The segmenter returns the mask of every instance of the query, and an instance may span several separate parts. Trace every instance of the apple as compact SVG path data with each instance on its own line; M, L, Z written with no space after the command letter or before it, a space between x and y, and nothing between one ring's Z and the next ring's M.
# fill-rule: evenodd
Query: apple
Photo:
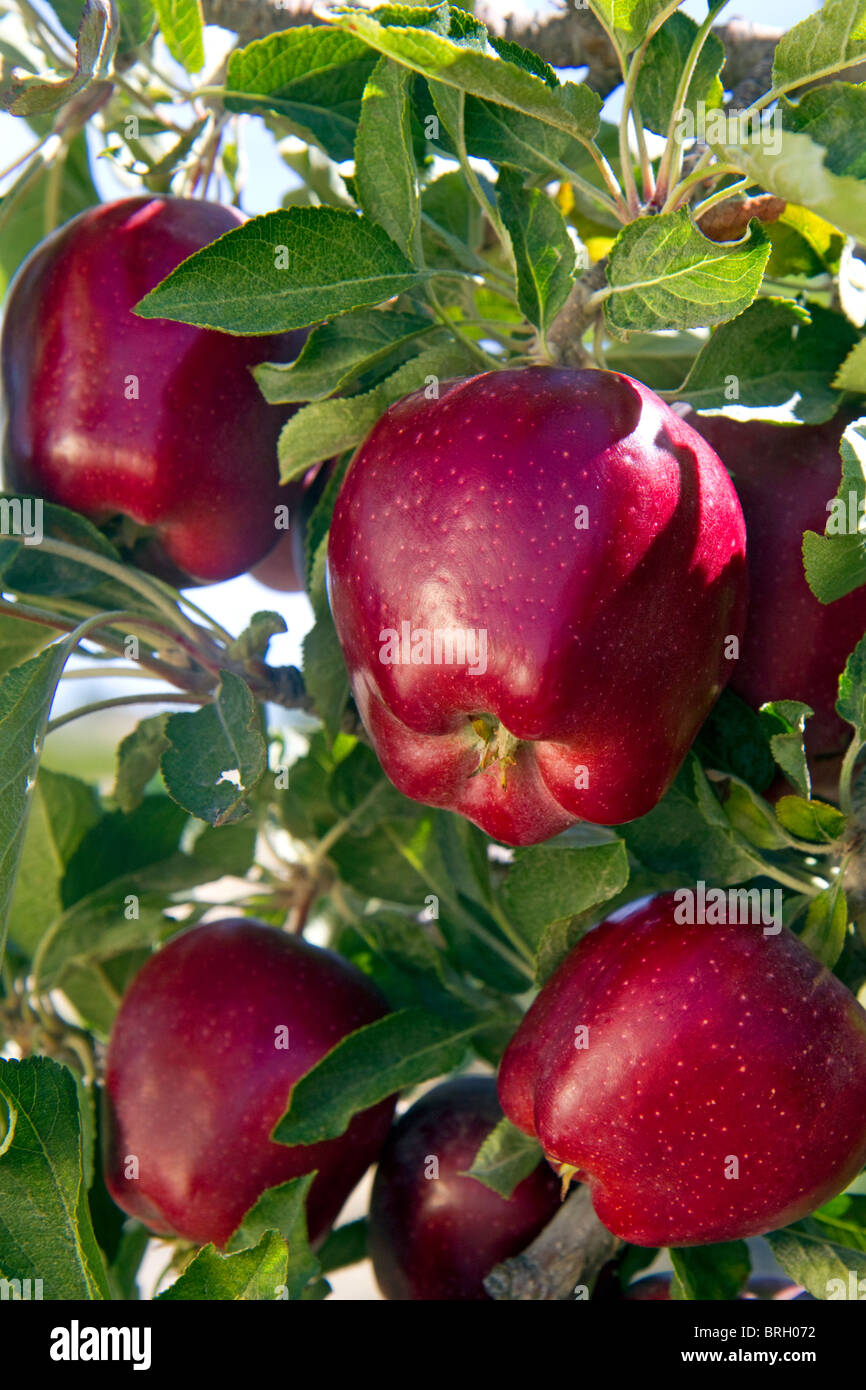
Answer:
M630 1243L647 1246L690 1245L755 1236L797 1220L842 1190L866 1162L866 1014L843 984L786 928L772 935L751 924L683 925L676 920L677 897L667 893L589 931L544 986L503 1055L498 1089L504 1112L521 1130L537 1136L549 1161L590 1184L596 1214L610 1231Z
M318 1173L308 1197L308 1224L312 1240L323 1235L385 1140L393 1111L393 1098L355 1116L342 1137L306 1146L285 1146L269 1138L286 1107L292 1085L347 1034L387 1013L385 1001L366 977L344 958L275 929L248 919L227 919L186 930L156 952L134 978L117 1013L108 1048L105 1086L107 1105L105 1172L107 1188L118 1206L156 1232L223 1246L249 1208L267 1188L316 1169Z
M290 410L266 404L249 369L262 361L296 356L304 334L241 337L135 315L133 306L184 259L245 220L237 210L196 199L143 196L124 199L82 212L40 244L23 263L10 289L0 349L7 414L4 451L6 486L79 511L99 524L112 523L114 538L138 565L180 584L224 580L249 569L274 546L274 509L280 502L277 439Z
M388 1300L487 1300L482 1280L497 1263L523 1250L556 1213L560 1204L560 1181L544 1162L520 1182L507 1200L466 1173L482 1143L502 1118L493 1077L467 1076L451 1079L428 1092L397 1122L380 1156L371 1199L368 1243L378 1286Z
M744 1290L736 1296L738 1301L782 1301L807 1299L814 1301L814 1296L808 1293L799 1285L786 1278L777 1276L756 1276L749 1279ZM628 1285L620 1297L630 1301L670 1301L670 1290L673 1277L671 1273L658 1273L643 1277Z
M409 798L460 812L500 841L517 845L547 840L580 818L609 825L647 813L664 793L734 666L725 647L742 633L746 603L745 528L736 495L723 465L701 437L643 384L613 372L535 367L490 372L442 386L436 399L422 389L393 406L374 428L352 462L337 498L328 544L331 606L360 715L388 778Z
M724 416L701 418L689 413L687 418L706 438L732 473L746 521L748 543L749 613L742 651L731 678L731 688L755 708L771 700L791 699L806 702L815 712L806 725L806 749L813 758L841 753L852 733L835 711L839 677L851 652L866 630L866 586L829 605L821 604L809 588L803 568L802 540L805 529L823 533L828 519L827 503L835 496L841 479L840 440L850 414L813 426L738 421Z

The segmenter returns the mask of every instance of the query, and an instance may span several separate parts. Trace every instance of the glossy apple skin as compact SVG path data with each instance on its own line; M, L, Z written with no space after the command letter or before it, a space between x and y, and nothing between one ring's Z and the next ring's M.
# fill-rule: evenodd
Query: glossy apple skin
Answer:
M795 1221L846 1187L866 1161L866 1015L849 991L787 929L773 936L752 925L677 925L673 894L665 895L589 932L544 986L502 1058L498 1090L505 1114L523 1131L537 1135L550 1162L570 1164L591 1187L596 1214L613 1233L633 1244L655 1246L700 1244L758 1235ZM588 1027L588 1046L578 1049L577 1025ZM730 1156L738 1159L739 1177L725 1177Z
M120 1207L156 1232L223 1246L262 1190L314 1169L319 1171L308 1198L308 1224L312 1240L323 1235L385 1140L393 1111L393 1098L355 1116L344 1136L309 1146L286 1146L270 1140L271 1131L285 1110L291 1086L348 1033L381 1017L388 1009L376 988L345 959L249 919L229 919L194 928L172 939L145 964L126 993L112 1031L106 1065L107 1130L105 1169L107 1188ZM124 1177L126 1155L138 1156L139 1178ZM289 1048L276 1047L277 1028L288 1028Z
M497 1263L522 1251L559 1210L561 1183L545 1162L520 1183L507 1200L464 1173L471 1165L483 1141L502 1118L494 1077L458 1077L439 1085L416 1102L394 1127L380 1157L372 1193L369 1222L369 1248L378 1285L386 1299L402 1301L490 1301L482 1281ZM438 1158L438 1179L424 1176L430 1157Z
M643 385L617 373L536 368L495 371L442 386L438 401L417 391L390 409L362 445L342 484L329 536L329 578L332 609L360 714L387 775L409 798L458 811L507 844L545 841L579 819L612 825L648 812L668 788L698 728L730 675L724 639L743 630L746 597L744 521L728 475L706 442ZM486 671L472 673L467 664L382 664L382 633L415 629L486 632ZM480 715L519 739L512 763L478 772L482 743L472 723ZM578 529L579 506L588 508L588 526Z
M6 488L37 495L78 511L100 524L120 514L148 531L131 551L137 564L181 582L216 582L246 571L274 545L274 506L280 501L277 453L278 434L290 411L265 402L249 369L256 363L295 357L304 335L241 337L133 314L133 306L185 258L245 221L237 210L196 199L143 196L106 204L80 214L38 246L20 268L9 294L2 337L3 384L8 413L4 446ZM127 399L130 376L138 379L138 399Z
M802 538L807 529L823 534L828 519L827 502L835 496L841 479L840 440L850 415L839 417L819 426L793 426L689 415L689 420L706 437L731 472L746 518L750 591L748 619L742 652L731 678L731 688L755 708L770 700L789 699L806 702L815 712L806 725L806 748L813 757L839 753L850 741L851 729L835 712L839 678L848 657L866 630L866 588L861 588L829 605L822 605L810 590L803 569Z

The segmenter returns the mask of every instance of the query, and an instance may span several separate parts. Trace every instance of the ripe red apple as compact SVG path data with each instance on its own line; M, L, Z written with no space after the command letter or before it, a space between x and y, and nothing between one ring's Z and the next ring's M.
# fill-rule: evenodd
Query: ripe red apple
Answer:
M323 465L315 465L300 479L285 485L281 491L281 501L289 508L290 526L280 532L276 546L251 570L251 575L260 583L277 592L304 592L306 588L305 575L305 539L307 526L331 473L333 465L330 461Z
M303 335L242 337L134 315L133 306L184 259L245 220L236 210L195 199L141 196L85 210L37 247L22 265L10 290L2 336L3 381L8 414L5 439L6 486L77 510L100 524L125 517L116 538L141 566L181 583L221 581L248 569L275 545L274 508L280 502L276 440L289 411L265 403L249 368L265 359L295 356Z
M770 700L791 699L805 702L816 711L806 725L806 748L814 756L838 754L850 740L851 730L835 712L839 678L848 657L866 630L866 586L831 604L823 606L811 592L803 572L802 540L805 529L823 533L828 519L827 502L835 496L841 479L840 440L850 414L816 426L737 421L723 416L701 418L691 414L686 418L704 435L732 473L747 525L750 606L742 651L731 678L731 688L755 707Z
M726 657L726 638L741 634L745 613L744 523L729 476L706 442L645 386L617 373L536 367L496 371L446 385L436 400L419 391L399 402L381 419L353 460L339 494L330 533L329 572L332 609L359 710L387 776L410 798L459 811L501 841L522 845L547 839L580 818L604 824L625 822L650 810L664 793L735 663Z
M506 1050L500 1069L499 1092L504 1111L519 1128L538 1137L551 1163L568 1165L591 1186L596 1214L613 1233L634 1244L656 1246L698 1244L752 1236L792 1223L843 1189L866 1162L866 1014L850 993L786 928L774 936L753 925L679 925L674 895L669 893L589 932L547 982Z
M379 1289L387 1299L405 1301L434 1300L487 1300L482 1280L498 1262L522 1251L554 1215L560 1204L560 1182L544 1162L518 1185L508 1200L466 1174L484 1140L502 1118L493 1077L457 1077L434 1088L413 1105L394 1127L380 1157L373 1188L369 1222L369 1248Z
M271 1141L270 1134L286 1107L291 1086L345 1035L385 1014L388 1008L376 988L347 960L295 937L251 920L224 920L187 930L170 941L146 963L129 987L115 1021L108 1050L106 1073L107 1119L105 1173L108 1190L119 1206L156 1232L223 1246L263 1190L313 1170L319 1170L308 1197L308 1224L312 1240L322 1235L383 1145L395 1104L390 1099L354 1117L345 1135L309 1146L287 1146Z

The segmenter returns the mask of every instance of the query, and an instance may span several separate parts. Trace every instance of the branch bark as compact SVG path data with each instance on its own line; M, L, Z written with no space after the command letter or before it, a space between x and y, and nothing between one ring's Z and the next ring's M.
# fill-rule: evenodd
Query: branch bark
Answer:
M554 1218L526 1250L495 1267L485 1280L485 1288L493 1299L503 1301L567 1301L575 1299L575 1290L582 1285L591 1293L600 1270L621 1248L622 1242L604 1227L594 1212L588 1187L580 1185L568 1198Z

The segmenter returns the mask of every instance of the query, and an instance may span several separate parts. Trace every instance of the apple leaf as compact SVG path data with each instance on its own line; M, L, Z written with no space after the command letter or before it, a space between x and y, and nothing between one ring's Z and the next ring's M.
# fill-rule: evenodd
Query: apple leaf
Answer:
M468 152L477 158L489 159L494 164L514 167L536 174L583 172L591 177L595 169L580 171L586 154L586 141L528 115L504 106L467 96L465 104L465 139ZM570 83L557 88L559 103L574 108L581 125L590 133L597 125L598 99L594 114L588 103L593 97L588 88Z
M115 781L113 795L122 812L131 812L141 803L147 786L159 770L161 757L170 745L166 732L168 714L164 712L140 721L134 730L123 739L117 748Z
M285 1279L285 1298L299 1299L305 1287L322 1273L320 1262L310 1249L306 1216L306 1201L315 1176L314 1172L304 1176L297 1177L263 1192L251 1209L246 1213L240 1225L228 1242L227 1251L232 1252L255 1246L270 1232L277 1232L287 1243L289 1256Z
M171 55L190 74L199 72L204 65L205 59L203 36L203 20L200 0L152 0L158 18L160 30Z
M279 1142L289 1144L312 1144L343 1135L355 1113L381 1102L398 1091L454 1070L461 1062L480 1023L475 1014L456 1013L448 1019L421 1009L411 1008L392 1013L348 1035L293 1086L287 1111L277 1124L272 1137Z
M698 410L721 409L733 402L760 415L763 409L787 405L794 419L807 423L818 423L832 417L842 399L833 387L834 377L857 338L856 330L843 316L813 304L807 308L790 299L767 297L756 301L735 318L717 328L695 360L679 393Z
M822 604L828 604L846 595L866 582L866 538L860 529L866 504L866 417L846 428L840 445L842 474L836 498L828 502L828 519L824 535L811 531L805 531L802 545L806 578L812 591Z
M843 950L848 929L849 916L846 896L838 880L811 899L807 912L806 924L800 936L802 942L830 971L834 968Z
M3 233L0 239L0 294L5 292L6 286L25 257L43 238L45 233L45 209L49 186L59 187L58 225L64 223L80 212L98 202L99 198L92 179L86 135L80 132L61 147L52 166L43 165L36 171L29 165L4 194L2 201ZM52 117L34 117L28 119L28 124L41 137Z
M366 1218L360 1218L337 1227L331 1231L317 1251L322 1274L326 1275L332 1272L361 1262L367 1258L367 1246L368 1224Z
M543 1160L543 1152L537 1140L518 1129L505 1117L485 1138L466 1174L476 1179L505 1199L509 1199L517 1186L536 1169Z
M627 55L639 46L647 37L655 32L666 16L676 9L681 0L612 0L588 0L589 6L613 40L621 53Z
M419 262L420 201L410 119L410 73L387 58L381 58L368 80L361 106L361 113L355 145L355 188L358 201L365 215L384 229L413 265Z
M781 38L775 50L773 66L773 90L778 93L840 70L866 58L866 2L862 0L826 0L821 9L798 23Z
M349 697L349 677L327 598L327 534L318 545L312 565L309 584L310 599L316 621L303 640L303 675L307 691L331 741L335 740L339 732L341 718Z
M378 59L362 41L340 30L316 26L299 26L255 41L231 53L227 67L225 105L232 112L268 110L277 113L303 139L318 145L337 163L352 158L365 85Z
M522 65L481 50L476 42L461 42L430 29L399 24L399 10L396 23L383 11L368 13L354 9L338 9L334 12L337 23L383 54L427 78L533 117L582 142L592 139L596 132L600 105L598 97L583 85L571 84L551 88L544 79ZM562 94L566 86L574 89L566 98Z
M712 325L734 317L755 300L771 246L759 223L754 219L745 238L739 243L721 244L708 240L695 226L686 210L637 219L621 230L611 250L607 270L609 292L605 300L605 315L611 330L620 335L636 330L681 329Z
M162 755L161 767L167 790L174 800L192 814L216 826L226 824L247 814L246 796L259 781L267 765L266 749L260 726L259 709L245 681L228 671L223 671L214 702L192 713L171 714L164 729L169 746Z
M675 1300L729 1300L734 1298L746 1282L751 1271L751 1260L746 1242L740 1240L703 1246L671 1249L670 1254L675 1276L671 1289L671 1298Z
M839 695L835 708L840 717L855 727L859 743L866 743L866 636L858 643L848 660L839 682Z
M41 768L31 796L30 812L24 837L8 928L10 941L28 956L35 950L45 929L63 910L61 886L68 864L89 830L99 822L99 802L95 790L76 778Z
M286 364L265 363L254 368L253 373L266 400L273 404L307 402L324 399L345 388L385 364L418 338L433 333L441 335L444 329L421 315L371 309L363 309L343 314L312 330L296 360Z
M517 272L517 291L519 306L525 318L545 335L551 323L567 299L575 278L575 247L558 206L543 190L524 188L522 177L512 170L504 169L496 187L501 215L511 240Z
M678 83L699 27L692 18L679 11L671 15L656 32L647 47L638 75L636 91L640 115L645 127L664 136L674 114L674 100ZM683 108L695 115L699 101L708 109L722 106L724 93L719 74L725 59L724 45L717 35L710 32L701 51Z
M840 367L833 382L833 386L838 390L850 391L859 394L866 394L866 339L861 339L846 358Z
M159 1301L197 1300L272 1301L282 1298L286 1286L288 1255L286 1242L278 1232L272 1230L265 1233L255 1247L223 1255L211 1243L200 1249L174 1284L157 1296Z
M29 621L3 612L0 616L0 675L4 675L53 640L59 635L58 631L42 624Z
M608 368L633 376L656 391L679 392L681 384L691 369L697 355L705 345L706 336L695 332L668 332L663 330L657 333L630 333L627 342L613 340L604 352Z
M723 804L725 816L736 831L757 848L767 850L777 850L786 848L788 841L775 819L772 808L746 784L735 780L730 780Z
M825 151L824 163L834 174L851 176L860 179L866 178L866 158L861 133L866 120L866 88L846 82L835 82L805 93L796 104L783 101L784 129L806 134Z
M0 575L3 591L14 591L42 597L72 597L92 591L100 582L100 575L90 566L53 555L41 550L40 545L11 537L37 533L39 526L45 537L74 545L104 558L119 562L120 554L90 521L77 513L44 501L6 492L2 495L9 516L0 539Z
M423 278L381 227L350 211L323 206L289 208L253 218L186 259L136 306L135 311L145 318L166 318L238 334L265 334L305 327L346 310L374 305L414 288Z
M629 874L626 850L622 842L611 835L608 842L580 847L541 845L517 850L501 891L502 902L509 918L521 937L535 953L542 944L545 930L550 924L573 916L610 899L626 885Z
M120 20L121 31L119 46L121 51L135 50L145 42L152 32L156 22L153 0L115 0Z
M767 267L767 276L776 280L800 276L811 277L827 272L834 273L838 270L845 242L844 237L828 222L810 210L787 202L784 210L776 220L762 224L773 248Z
M843 1244L853 1249L866 1251L866 1195L849 1192L843 1192L812 1213L799 1224L811 1229L820 1228L821 1233L835 1243Z
M797 838L823 844L831 843L840 837L846 825L846 817L838 808L818 800L784 795L776 802L776 814L781 824Z
M437 395L442 382L477 369L477 360L462 343L453 340L429 347L408 360L376 387L360 395L317 401L303 407L295 413L282 429L279 442L279 455L283 482L302 476L311 465L354 448L362 442L388 408L413 391L424 387Z
M702 727L694 746L704 765L720 772L732 774L761 792L769 786L775 774L774 763L769 743L769 734L760 716L745 702L726 688Z
M784 1229L768 1233L764 1238L769 1242L774 1256L786 1274L820 1300L859 1298L858 1281L866 1279L866 1251L849 1248L826 1239L819 1224L814 1226L809 1218Z
M0 105L12 114L20 116L40 115L57 110L97 77L101 76L108 70L117 44L118 28L116 13L110 0L84 0L76 42L75 72L69 77L47 78L13 69L8 88L0 92Z
M795 701L774 701L761 706L761 716L771 731L770 748L776 763L804 798L808 799L811 793L811 781L804 746L805 720L815 712L808 705Z
M76 1084L71 1072L47 1057L37 1056L20 1061L0 1059L0 1236L0 1275L5 1279L36 1279L42 1281L42 1298L55 1301L108 1299L109 1291L103 1260L93 1233L84 1180L81 1124Z

